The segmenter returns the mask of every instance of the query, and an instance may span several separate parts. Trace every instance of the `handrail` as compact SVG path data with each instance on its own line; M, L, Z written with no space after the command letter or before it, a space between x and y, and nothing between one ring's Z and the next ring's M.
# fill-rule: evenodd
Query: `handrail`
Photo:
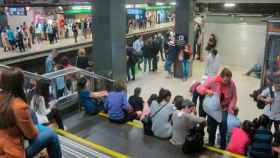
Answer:
M27 77L38 80L43 79L49 81L49 79L39 74L30 72L29 71L21 70L23 73L25 77ZM11 67L5 65L1 65L0 63L0 69L9 70Z

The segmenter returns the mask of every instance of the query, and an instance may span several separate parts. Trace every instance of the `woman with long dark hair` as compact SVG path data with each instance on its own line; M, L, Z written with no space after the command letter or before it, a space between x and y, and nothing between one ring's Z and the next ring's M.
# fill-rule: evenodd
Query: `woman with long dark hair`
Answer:
M31 109L35 112L37 117L40 124L44 124L46 125L54 121L55 121L60 129L64 129L64 127L62 119L60 114L58 110L54 108L54 103L50 101L49 87L49 83L47 82L42 79L40 80L39 80L36 86L35 94L32 98L31 103Z
M35 156L42 150L45 148L47 149L49 157L54 158L60 158L62 157L60 145L58 138L54 131L47 128L41 131L38 130L33 123L30 111L26 103L25 104L26 99L23 88L24 78L23 73L18 69L11 69L7 70L1 71L0 92L0 157L17 158L31 158ZM23 144L23 139L29 140L29 145L25 148Z
M208 55L206 60L205 73L206 76L211 76L213 77L217 75L219 71L221 66L220 61L219 54L218 56L218 51L215 49L214 49L210 51Z
M160 89L157 101L153 101L151 105L151 111L150 115L152 116L152 122L153 122L152 126L152 130L155 136L159 137L160 138L167 139L171 137L172 135L172 131L171 118L172 114L175 110L175 109L172 103L170 102L171 98L171 93L169 90L165 89L161 88L163 89Z

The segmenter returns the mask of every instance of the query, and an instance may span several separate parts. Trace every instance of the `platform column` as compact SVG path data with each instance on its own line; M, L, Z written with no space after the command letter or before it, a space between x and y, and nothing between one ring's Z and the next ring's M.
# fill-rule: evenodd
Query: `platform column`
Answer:
M109 77L116 80L126 80L126 62L125 41L125 37L126 25L125 21L126 17L125 6L125 0L95 0L94 6L95 12L93 19L94 26L93 41L93 48L91 53L89 56L93 62L95 72L102 75Z
M183 34L184 38L185 36L184 41L192 45L193 37L193 12L194 4L193 0L176 0L176 8L175 12L176 16L175 21L175 26L176 38L178 41L178 36ZM177 60L174 65L174 76L179 78L183 77L182 68L182 64ZM190 68L189 75L190 77L191 75L191 70Z

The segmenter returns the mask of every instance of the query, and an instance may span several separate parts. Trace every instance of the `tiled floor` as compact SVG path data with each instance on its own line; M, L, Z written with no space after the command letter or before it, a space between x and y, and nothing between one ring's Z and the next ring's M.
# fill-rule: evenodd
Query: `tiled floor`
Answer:
M159 71L155 73L151 72L141 73L137 74L136 81L129 82L128 87L128 92L131 96L135 87L142 87L142 95L144 99L148 99L149 96L153 93L158 93L160 88L166 88L171 90L173 98L176 95L181 95L191 99L191 95L188 90L192 83L196 80L200 80L203 74L204 70L204 63L196 61L193 64L193 75L188 81L184 82L180 79L166 79L167 73L163 69L163 63L161 62L159 67ZM243 68L234 66L226 66L231 69L233 73L233 78L236 83L237 87L238 98L239 116L243 121L247 119L251 120L261 114L261 111L256 108L255 103L249 96L249 93L258 88L260 84L260 80L253 77L249 77L244 75L247 70Z

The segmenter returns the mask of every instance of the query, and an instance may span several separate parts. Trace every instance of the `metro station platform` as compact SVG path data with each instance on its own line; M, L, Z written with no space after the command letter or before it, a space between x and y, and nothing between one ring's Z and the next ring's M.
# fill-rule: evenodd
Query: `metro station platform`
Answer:
M19 52L19 50L12 51L8 52L4 52L4 48L0 48L0 64L7 65L21 62L25 61L39 58L47 56L49 52L50 52L54 49L58 49L58 52L63 53L71 51L80 49L81 48L88 48L92 46L92 39L90 35L86 40L83 36L79 36L78 39L78 43L74 43L74 39L72 38L59 40L58 43L50 44L49 45L49 41L43 41L43 43L33 45L31 49L26 49L26 51L24 52ZM138 35L143 34L150 34L161 31L165 31L168 30L174 26L174 23L164 23L162 24L157 24L151 27L147 27L147 29L138 29L138 28L129 32L126 36L126 38L131 38Z

